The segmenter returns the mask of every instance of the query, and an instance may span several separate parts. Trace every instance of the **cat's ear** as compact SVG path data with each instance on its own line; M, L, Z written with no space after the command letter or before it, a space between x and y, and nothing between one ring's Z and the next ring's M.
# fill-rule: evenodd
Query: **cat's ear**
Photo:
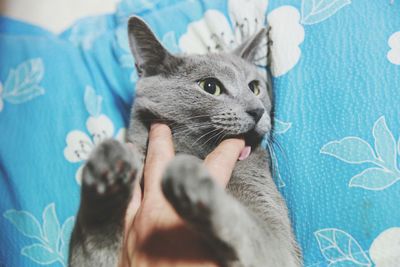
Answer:
M128 37L131 50L135 60L135 64L139 77L144 76L150 76L155 75L169 71L171 66L178 64L178 59L169 53L163 46L151 30L149 26L140 18L135 16L129 18L128 25Z
M261 46L263 42L263 40L267 46L268 40L267 28L263 28L260 30L235 49L233 50L233 54L234 54L248 61L253 62L258 49L261 49ZM267 49L265 53L268 53Z

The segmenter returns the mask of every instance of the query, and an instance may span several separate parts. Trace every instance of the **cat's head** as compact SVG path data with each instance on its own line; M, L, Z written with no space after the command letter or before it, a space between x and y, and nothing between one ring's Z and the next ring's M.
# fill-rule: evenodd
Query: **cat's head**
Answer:
M137 17L131 17L129 21L128 30L130 44L140 78L137 84L135 106L145 112L150 112L156 118L167 122L174 132L180 132L192 138L198 138L197 145L216 144L224 138L238 136L245 136L248 143L257 142L270 131L271 127L270 113L271 109L271 103L269 90L270 84L253 63L257 48L261 41L267 35L264 28L233 51L224 53L201 55L173 55L168 52L157 39L145 22Z

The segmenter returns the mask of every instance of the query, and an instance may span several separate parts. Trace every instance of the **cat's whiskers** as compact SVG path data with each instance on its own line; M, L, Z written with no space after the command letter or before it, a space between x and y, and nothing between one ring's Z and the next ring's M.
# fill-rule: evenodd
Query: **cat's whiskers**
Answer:
M214 130L209 131L202 135L192 143L192 147L193 146L199 141L203 138L210 134L214 133L216 131L221 129L215 128L217 129L212 129Z
M279 141L275 138L274 132L273 132L267 137L266 141L267 141L266 145L271 157L277 157L276 148L278 149L280 154L284 157L284 161L288 162L288 157ZM276 166L271 162L271 171L273 175L274 177L278 171ZM285 166L285 171L287 172L286 177L291 177L291 170L286 165L282 165Z
M225 130L218 128L215 130L219 130L219 132L215 133L202 144L202 146L205 146L217 136L223 131Z
M171 127L174 133L175 132L183 133L187 131L191 132L195 131L193 129L195 126L196 130L204 128L208 128L212 126L214 124L210 123L193 123L190 125L191 127L186 126L188 125L180 125ZM183 132L182 130L183 128Z
M216 147L219 143L221 139L222 141L221 137L224 135L224 131L222 129L215 137L213 142L212 145L214 147Z
M187 121L189 121L198 118L209 118L209 115L205 115L199 115L188 117L178 122L179 121L175 121L171 122L171 120L169 120L161 118L142 119L141 120L142 122L151 123L162 123L166 124L170 127L172 127L178 124L181 124Z
M181 126L181 129L183 128L184 130L178 130L174 129L174 133L176 134L178 133L181 139L183 136L184 138L190 134L192 134L196 132L192 129L194 128L189 128L186 126ZM211 123L198 123L190 125L195 128L196 126L196 130L203 130L211 128L214 125Z
M180 124L184 122L192 120L198 118L196 119L203 118L208 118L211 116L207 115L196 115L198 116L194 116L188 117L183 120L172 122L171 125Z
M170 125L170 128L174 130L178 130L182 128L190 128L187 124L181 123L177 123L173 125L172 124L168 124L169 127ZM196 127L206 125L208 126L213 124L210 122L193 122L191 123L190 124L191 127Z
M218 145L223 139L224 141L224 139L227 135L228 134L224 131L222 131L221 134L220 138L219 136L216 143Z

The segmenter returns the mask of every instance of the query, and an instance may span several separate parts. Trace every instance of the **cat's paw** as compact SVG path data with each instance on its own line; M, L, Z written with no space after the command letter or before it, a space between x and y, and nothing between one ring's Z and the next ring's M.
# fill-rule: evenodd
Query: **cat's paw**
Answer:
M210 219L213 208L213 203L216 192L217 186L214 182L201 161L195 157L187 155L177 155L168 167L163 177L162 186L163 192L165 196L181 217L193 224L204 227L210 224Z
M103 142L95 149L86 164L83 170L82 181L82 185L85 193L92 196L99 197L106 197L118 194L122 196L130 195L133 188L133 182L138 172L139 165L137 159L137 155L127 145L115 140L110 139Z

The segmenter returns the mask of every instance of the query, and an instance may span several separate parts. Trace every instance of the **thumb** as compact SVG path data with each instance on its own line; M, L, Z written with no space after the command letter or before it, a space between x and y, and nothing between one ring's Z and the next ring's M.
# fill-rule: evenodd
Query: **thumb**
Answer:
M231 174L241 152L245 145L245 141L241 139L226 139L219 144L206 158L204 162L207 168L210 173L216 180L216 182L224 187L228 184Z

